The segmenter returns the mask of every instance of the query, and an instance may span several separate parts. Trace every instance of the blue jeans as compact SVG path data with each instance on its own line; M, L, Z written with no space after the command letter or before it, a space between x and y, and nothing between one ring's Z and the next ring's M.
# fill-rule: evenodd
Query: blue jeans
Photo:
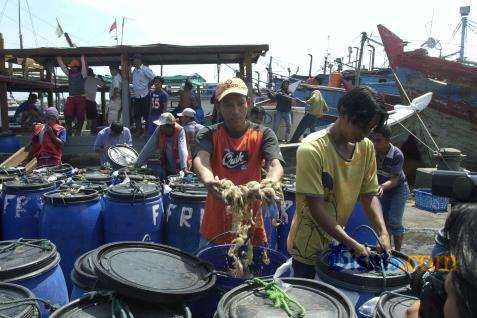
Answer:
M394 236L399 236L403 235L405 231L402 220L405 207L407 199L409 195L409 188L407 182L404 182L396 187L388 191L384 192L383 196L380 199L381 204L385 223L390 232Z
M277 110L275 114L273 126L273 129L278 136L279 127L282 119L285 121L286 129L285 138L288 142L290 136L291 128L291 120L292 122L291 115L291 111L287 112L282 112Z

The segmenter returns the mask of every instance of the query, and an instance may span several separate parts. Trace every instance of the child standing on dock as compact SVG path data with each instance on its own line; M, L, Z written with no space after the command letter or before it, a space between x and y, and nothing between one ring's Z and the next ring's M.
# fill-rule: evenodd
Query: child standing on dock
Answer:
M390 140L391 136L391 130L386 126L375 130L371 136L376 152L377 157L378 177L378 181L380 185L380 200L383 212L384 220L388 229L392 235L396 252L400 251L402 246L403 240L404 229L402 220L406 204L407 199L409 195L409 188L406 177L403 171L404 157L400 149L391 144Z
M85 58L83 54L81 57L81 62L74 58L69 64L69 67L66 67L61 57L57 57L58 64L68 78L68 90L69 94L64 107L64 113L67 132L73 136L72 123L76 120L74 131L75 135L80 136L84 122L86 113L85 85L85 80L87 76L87 71Z

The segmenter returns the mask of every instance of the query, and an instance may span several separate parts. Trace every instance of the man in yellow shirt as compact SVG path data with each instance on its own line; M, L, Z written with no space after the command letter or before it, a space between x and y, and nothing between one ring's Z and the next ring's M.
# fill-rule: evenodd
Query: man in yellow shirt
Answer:
M376 196L379 190L375 153L372 142L366 138L374 128L384 125L387 118L387 112L381 105L375 92L366 86L353 89L342 97L338 104L339 117L330 128L311 134L304 139L297 152L296 193L297 210L292 222L287 244L289 253L293 258L293 268L296 277L314 278L316 273L314 266L319 255L328 248L332 239L342 243L358 257L369 257L369 249L352 238L343 230L359 196L364 209L384 248L389 251L389 237L385 226L379 201Z
M317 88L312 93L310 97L306 102L309 106L308 110L298 125L290 141L291 143L295 143L299 141L299 139L306 129L310 129L312 133L320 117L322 117L323 113L327 111L328 107L326 102L321 93ZM314 87L310 85L301 84L308 87Z

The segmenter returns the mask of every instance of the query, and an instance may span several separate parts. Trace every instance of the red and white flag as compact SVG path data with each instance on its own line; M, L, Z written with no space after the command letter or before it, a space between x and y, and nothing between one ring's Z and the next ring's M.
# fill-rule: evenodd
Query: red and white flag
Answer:
M116 28L117 30L117 26L116 19L110 27L109 33L110 32L111 32L115 30Z

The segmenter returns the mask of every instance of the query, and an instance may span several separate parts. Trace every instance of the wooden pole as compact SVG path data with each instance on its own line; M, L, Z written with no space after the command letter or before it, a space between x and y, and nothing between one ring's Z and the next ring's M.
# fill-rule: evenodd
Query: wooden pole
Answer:
M130 127L130 103L129 92L130 70L129 59L127 54L123 53L121 56L121 66L122 84L121 97L122 113L123 123L126 127ZM122 46L122 41L121 44Z
M47 105L48 107L52 107L53 105L53 89L49 89L47 95ZM50 83L52 83L52 75L51 68L49 65L46 69L46 81Z
M253 100L253 91L252 76L253 72L252 70L251 53L249 52L247 52L245 56L245 82L248 87L249 91L249 94L252 98Z
M107 119L106 108L106 93L104 89L102 89L101 92L101 103L102 119L102 123L105 124Z
M8 117L8 111L7 88L7 84L4 82L0 82L0 110L1 126L1 130L6 132L9 128ZM5 74L5 58L2 54L0 57L0 74ZM0 50L4 50L4 40L3 35L4 34L0 33Z
M367 34L366 32L362 32L361 42L360 47L359 53L358 64L356 74L355 86L358 87L360 83L360 77L362 61L363 55L364 45L367 38Z
M244 79L244 73L245 75L244 68L244 64L245 63L241 62L239 64L239 77L242 79Z

